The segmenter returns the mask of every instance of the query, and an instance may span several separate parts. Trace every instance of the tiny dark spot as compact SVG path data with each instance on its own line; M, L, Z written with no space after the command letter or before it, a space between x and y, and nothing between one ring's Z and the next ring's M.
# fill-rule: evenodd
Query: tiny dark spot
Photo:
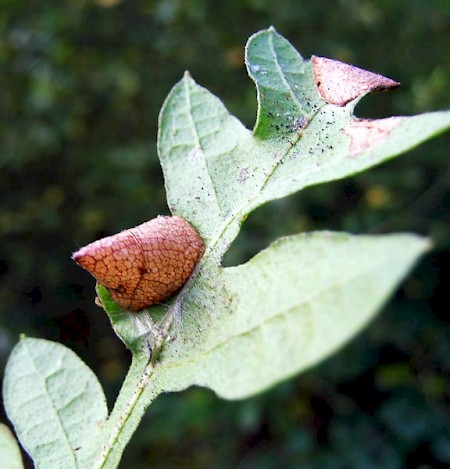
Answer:
M121 294L125 293L126 289L124 285L119 285L118 287L110 289L113 291L113 292Z

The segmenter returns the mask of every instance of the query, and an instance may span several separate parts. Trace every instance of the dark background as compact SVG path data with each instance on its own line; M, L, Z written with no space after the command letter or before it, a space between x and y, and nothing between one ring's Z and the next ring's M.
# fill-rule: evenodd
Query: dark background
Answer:
M367 97L356 109L359 116L372 117L418 113L450 107L450 2L446 0L373 0L351 1L245 0L241 1L171 0L149 1L88 0L23 1L3 0L0 4L0 370L20 333L59 341L74 350L98 375L112 407L130 358L111 330L105 314L94 305L94 280L69 260L76 247L168 212L156 149L157 116L166 94L188 68L195 80L221 98L231 112L252 128L256 109L255 89L243 65L243 49L249 35L272 24L307 58L312 54L340 59L402 81L402 87L395 92ZM376 320L362 334L321 365L254 398L239 402L222 401L208 390L194 388L179 394L161 396L151 407L124 455L121 467L151 468L438 468L450 463L449 373L450 367L449 289L446 283L450 268L450 194L449 137L448 133L395 160L350 179L308 189L299 194L264 206L251 215L225 260L228 264L244 261L279 236L314 229L344 230L356 233L411 231L432 236L436 249L424 258Z

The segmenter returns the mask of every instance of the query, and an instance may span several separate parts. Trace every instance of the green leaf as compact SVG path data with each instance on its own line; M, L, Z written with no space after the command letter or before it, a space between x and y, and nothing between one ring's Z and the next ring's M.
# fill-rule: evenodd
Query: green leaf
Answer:
M219 99L197 84L187 73L171 91L162 108L159 121L158 150L164 174L168 203L172 214L184 217L196 228L205 241L206 250L194 273L178 295L162 305L134 314L124 311L112 301L106 289L99 285L97 292L117 334L133 352L132 366L102 436L102 452L94 467L115 467L127 442L150 402L161 392L180 390L192 385L207 386L222 396L231 399L249 396L311 366L328 356L352 337L369 321L428 246L428 241L413 235L398 235L374 237L327 233L304 234L278 240L244 265L227 268L221 266L222 257L239 232L240 225L251 211L268 201L283 197L309 186L348 176L368 168L413 147L450 126L450 112L437 112L419 116L369 120L357 119L353 114L354 107L364 94L398 86L396 82L345 64L318 57L305 61L287 41L270 28L251 37L246 48L246 64L257 89L258 111L255 129L251 132L230 114Z
M165 179L168 202L172 213L184 217L196 227L208 246L207 254L219 261L239 231L239 225L252 210L266 202L283 197L309 186L345 177L357 173L408 150L450 126L450 112L437 112L411 117L398 117L375 120L363 120L353 117L353 110L360 96L344 106L329 104L320 97L313 80L312 62L304 60L286 40L270 28L251 37L247 46L246 61L250 76L254 79L258 93L258 120L253 134L227 112L220 100L194 82L187 73L172 90L161 109L158 148Z
M232 399L247 397L317 363L350 339L369 321L406 274L417 259L430 246L427 241L415 235L363 236L324 232L299 235L280 239L244 265L222 269L211 280L209 295L203 288L193 292L192 298L186 306L186 314L173 340L166 344L160 367L158 380L164 380L167 391L195 384L209 387L221 396Z
M237 119L230 115L218 98L196 84L186 73L184 79L173 88L160 113L158 148L165 177L167 197L172 213L184 216L189 212L189 219L198 230L206 242L210 244L217 240L217 235L235 209L246 198L250 197L253 192L249 184L244 181L245 173L250 175L253 182L261 184L263 178L251 153L256 150L252 135ZM237 191L236 185L240 176L243 182Z
M23 464L21 455L19 447L17 441L12 433L6 425L0 423L0 460L3 467L10 469L23 469Z
M160 338L151 332L153 325L151 316L158 321L168 309L178 319L158 361L158 368L150 373L149 378L157 380L162 390L182 388L194 383L210 386L223 396L234 397L252 394L291 374L302 370L326 356L355 334L372 315L422 252L427 242L416 238L347 238L343 235L317 234L280 241L246 265L229 270L221 268L221 259L238 232L241 223L252 210L270 200L285 196L307 186L347 176L363 170L414 146L450 126L450 112L440 112L411 117L398 117L369 121L353 117L354 107L363 94L398 85L393 81L348 65L316 57L311 61L304 60L292 46L272 28L251 36L246 48L246 64L258 92L258 116L255 130L251 132L229 113L219 99L195 83L188 74L171 90L160 113L158 148L165 179L168 201L172 212L189 220L205 240L206 250L196 273L176 299L132 316L113 303L104 287L98 286L98 293L117 333L134 353L150 352ZM271 366L261 367L260 360L269 356L264 340L253 338L250 346L253 353L242 353L244 338L235 343L231 338L240 336L240 323L254 325L256 335L269 329L267 324L275 324L269 336L277 337L277 328L300 329L303 335L302 354L288 354L280 343L274 372L269 372ZM345 285L344 304L333 304L340 311L327 317L322 324L303 311L312 308L323 315L329 304L321 299L335 295L341 278L338 266L334 264L340 249L346 252L341 256L342 268L351 276L367 280L361 285L356 280ZM311 294L298 285L305 264L312 273L315 285L324 294L310 304L300 303ZM266 306L272 302L282 305L281 298L297 298L295 313L284 315L275 309L266 312L268 318L278 317L259 324ZM257 365L259 376L245 383L237 378L239 374L226 363L237 363L245 376ZM158 377L165 367L177 371L162 385ZM313 262L306 252L311 246L325 254ZM373 282L381 260L386 273L383 281ZM334 70L343 79L342 92L331 80ZM306 346L313 333L328 338L323 342L315 340L313 348ZM255 290L260 275L269 280L265 286ZM335 337L329 337L316 327L336 331ZM277 284L280 272L290 272L290 276ZM372 261L363 253L380 250ZM396 259L396 267L389 268L388 259ZM345 315L352 319L344 324L338 317ZM216 383L210 375L217 376L223 387ZM142 353L142 360L148 360L149 353ZM305 326L314 322L314 332ZM228 374L237 380L232 386ZM245 329L246 340L253 335ZM246 357L236 360L236 352ZM243 275L250 270L252 278ZM197 353L204 354L203 363ZM283 357L288 363L281 367ZM221 374L215 369L220 364Z
M246 62L249 75L255 82L257 89L258 107L257 120L254 131L255 136L265 139L273 137L279 139L294 135L326 104L317 92L313 82L313 75L309 62L305 61L302 57L289 42L271 28L255 34L249 40L246 47Z
M4 405L9 419L13 422L16 433L22 445L34 460L36 467L49 468L60 467L69 468L92 467L89 462L93 456L91 452L100 427L108 415L105 398L98 380L89 368L70 350L59 344L39 339L27 338L21 340L11 353L6 367L3 388Z

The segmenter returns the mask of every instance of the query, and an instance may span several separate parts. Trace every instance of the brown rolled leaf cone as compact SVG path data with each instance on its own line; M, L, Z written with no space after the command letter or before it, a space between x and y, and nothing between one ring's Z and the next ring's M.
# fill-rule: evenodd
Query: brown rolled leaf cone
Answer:
M368 93L380 92L399 87L400 83L383 76L340 61L329 59L324 57L312 56L311 60L313 68L314 82L321 96L326 102L340 106L344 106L351 101Z
M107 288L115 302L125 309L136 312L152 305L163 302L181 288L187 280L204 251L204 243L200 236L186 220L177 216L170 217L158 216L157 218L132 228L94 242L76 251L72 257L74 261L93 275L101 285Z

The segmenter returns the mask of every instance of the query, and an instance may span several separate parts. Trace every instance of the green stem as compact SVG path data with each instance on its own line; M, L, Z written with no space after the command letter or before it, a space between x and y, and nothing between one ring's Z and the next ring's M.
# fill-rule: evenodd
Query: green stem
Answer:
M146 362L140 356L133 356L131 365L113 409L109 417L101 434L102 438L100 442L100 455L94 466L97 469L116 468L120 461L121 457L126 445L139 424L142 417L147 408L153 400L160 392L154 388L149 388L149 384L153 375L155 368L152 360Z
M161 390L156 384L154 378L156 374L157 363L172 325L181 312L181 306L192 287L199 272L198 264L188 281L178 295L176 300L166 314L156 339L151 356L143 358L142 354L133 354L132 362L116 402L101 434L102 439L99 443L101 453L94 467L98 469L116 468L120 461L124 449L140 422L146 410L153 400L160 394Z

